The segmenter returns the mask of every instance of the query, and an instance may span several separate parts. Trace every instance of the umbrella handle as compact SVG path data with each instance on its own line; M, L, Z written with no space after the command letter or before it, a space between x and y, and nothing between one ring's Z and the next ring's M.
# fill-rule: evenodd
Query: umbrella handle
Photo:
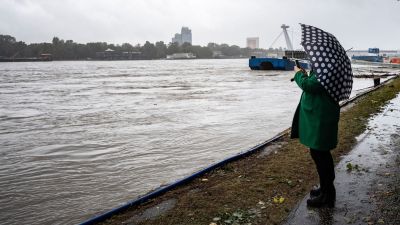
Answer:
M300 70L302 73L307 74L305 70L305 69L300 66L299 60L296 59L295 62L296 67L300 68ZM294 78L293 78L289 81L293 82L294 80Z
M301 70L302 68L300 65L299 60L296 59L295 62L296 67L300 68Z
M295 61L296 67L300 68L301 72L302 71L305 75L306 73L305 69L300 66L299 60L296 59Z

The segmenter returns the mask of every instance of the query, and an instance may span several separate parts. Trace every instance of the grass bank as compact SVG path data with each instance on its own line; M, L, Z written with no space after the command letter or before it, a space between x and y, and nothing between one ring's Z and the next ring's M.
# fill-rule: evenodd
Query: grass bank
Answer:
M317 175L307 149L296 140L291 140L286 134L280 141L257 153L213 171L187 184L146 203L128 210L107 220L102 224L139 224L143 225L152 224L160 225L171 224L249 224L278 224L285 220L290 211L308 192L311 187L317 183ZM342 111L339 126L339 145L333 152L336 163L340 158L340 156L350 151L356 142L355 138L365 130L368 118L380 111L383 106L400 92L400 77L357 100L352 106ZM168 202L168 205L162 204Z

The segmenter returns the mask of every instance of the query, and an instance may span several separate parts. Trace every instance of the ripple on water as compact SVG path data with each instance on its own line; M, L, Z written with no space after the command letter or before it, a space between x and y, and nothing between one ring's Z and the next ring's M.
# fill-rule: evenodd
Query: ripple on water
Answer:
M152 61L111 61L20 63L4 63L0 69L0 221L5 224L76 224L98 213L115 207L163 184L169 183L205 166L242 151L273 136L289 126L301 92L295 83L288 82L293 72L252 71L247 68L247 59L230 60ZM354 90L374 85L370 79L355 80Z

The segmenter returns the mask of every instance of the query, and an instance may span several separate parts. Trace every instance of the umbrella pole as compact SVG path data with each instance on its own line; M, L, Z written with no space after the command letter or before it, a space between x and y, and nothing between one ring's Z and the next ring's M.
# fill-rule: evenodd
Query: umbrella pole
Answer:
M300 68L300 69L303 74L307 74L307 73L304 68L301 67L299 62L300 61L296 59L295 61L296 67ZM289 81L293 82L294 80L294 78L293 78Z

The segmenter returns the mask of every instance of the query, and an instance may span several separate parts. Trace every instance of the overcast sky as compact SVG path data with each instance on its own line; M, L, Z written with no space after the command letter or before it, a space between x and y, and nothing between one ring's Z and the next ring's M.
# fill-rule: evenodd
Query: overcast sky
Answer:
M77 42L83 43L95 41L103 41L120 44L126 42L133 44L142 44L147 40L151 42L162 41L169 43L174 33L180 32L181 26L187 26L192 29L193 39L193 44L205 45L210 42L234 44L245 47L246 37L260 37L260 47L269 48L281 31L280 25L284 23L294 28L290 33L293 38L294 47L299 47L300 37L300 27L297 23L303 23L316 26L335 35L345 48L364 49L371 47L378 47L382 49L400 49L400 0L394 0L0 0L0 34L8 34L28 43L37 42L51 42L52 37L56 36L63 39L71 39ZM283 38L272 47L286 46Z

